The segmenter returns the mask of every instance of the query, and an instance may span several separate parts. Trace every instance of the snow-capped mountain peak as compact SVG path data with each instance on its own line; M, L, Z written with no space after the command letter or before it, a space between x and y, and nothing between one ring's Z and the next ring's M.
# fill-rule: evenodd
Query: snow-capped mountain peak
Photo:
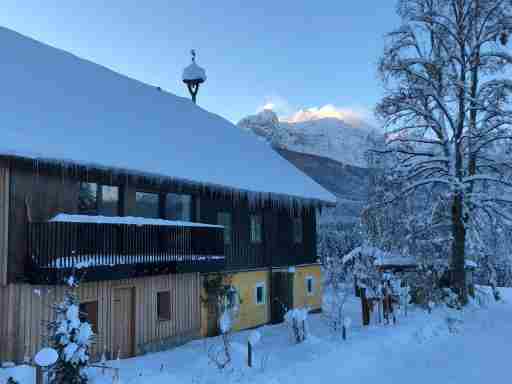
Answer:
M328 157L346 164L366 167L365 154L372 144L376 136L374 128L353 116L347 116L343 119L343 113L333 107L326 107L301 110L289 118L281 119L271 110L265 109L257 114L242 119L238 124L240 128L250 131L263 138L276 147L298 152Z

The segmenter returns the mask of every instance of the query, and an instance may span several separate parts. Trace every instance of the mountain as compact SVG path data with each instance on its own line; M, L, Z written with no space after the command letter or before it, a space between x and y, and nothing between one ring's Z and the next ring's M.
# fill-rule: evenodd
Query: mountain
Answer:
M300 111L291 118L282 121L272 110L264 110L257 114L246 117L237 124L241 129L252 132L267 141L279 154L337 197L337 207L327 215L323 215L322 224L328 224L332 222L351 225L358 222L361 211L366 204L368 196L369 180L369 171L366 164L365 153L379 138L374 128L357 119L344 119L340 116L334 115L330 116L320 115L311 110Z
M259 113L242 119L237 125L242 129L252 132L268 141L274 147L297 152L327 157L345 164L361 167L366 167L365 153L371 146L377 135L374 128L360 120L352 119L342 119L338 117L323 117L307 111L300 111L290 119L280 121L276 114L270 110L264 110Z
M309 154L291 151L286 149L274 147L274 149L283 157L323 187L333 193L337 198L337 206L327 214L322 215L322 225L333 223L353 225L358 222L361 212L366 204L368 196L369 180L369 171L367 168L344 164L338 161L325 157Z

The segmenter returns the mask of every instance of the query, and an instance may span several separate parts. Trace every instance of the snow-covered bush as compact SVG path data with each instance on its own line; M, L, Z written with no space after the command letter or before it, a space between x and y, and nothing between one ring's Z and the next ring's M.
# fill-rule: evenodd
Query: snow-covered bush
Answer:
M221 370L227 367L231 362L231 334L233 323L233 314L228 310L224 310L221 315L219 319L219 328L221 332L221 338L222 342L220 346L216 344L213 345L209 348L208 353L209 360L219 369Z
M285 322L291 330L293 339L296 343L300 343L304 341L307 337L307 320L309 311L308 308L297 308L295 309L288 310L284 317Z
M57 351L58 355L58 359L56 363L50 367L49 376L49 384L84 384L88 382L88 378L85 369L89 363L89 349L91 345L93 334L91 326L87 321L82 321L80 318L78 297L69 288L65 293L64 299L61 303L54 305L55 320L51 321L48 325L48 333L50 347ZM76 283L73 281L72 286Z

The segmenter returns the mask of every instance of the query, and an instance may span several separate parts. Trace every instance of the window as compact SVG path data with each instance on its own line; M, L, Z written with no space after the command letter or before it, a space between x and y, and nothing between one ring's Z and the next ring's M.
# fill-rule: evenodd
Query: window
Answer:
M152 218L160 218L160 213L159 194L155 193L136 192L136 205L135 209L137 217Z
M306 292L308 296L313 296L314 294L314 279L312 276L308 276L307 278L306 276Z
M80 183L79 196L79 200L78 209L80 214L97 215L98 213L98 185L95 183L89 183L84 182Z
M293 237L294 243L302 243L303 239L303 226L302 219L303 218L299 217L297 218L293 218Z
M101 214L105 216L119 216L119 188L114 186L105 186L105 185L101 187L102 193L102 198L100 208Z
M86 321L90 323L92 328L93 332L97 334L98 332L98 301L93 301L89 302L80 303L79 308L79 317L82 322Z
M232 241L232 221L231 214L227 212L220 212L218 213L217 222L218 224L224 226L224 241L225 245L230 245Z
M261 305L265 304L265 283L261 282L262 283L258 283L255 288L255 302L257 305Z
M227 289L226 294L224 298L224 301L222 311L227 310L236 313L238 312L240 305L240 297L236 287L230 285Z
M78 210L80 214L92 215L115 216L119 216L119 187L115 186L99 185L96 183L80 182Z
M171 320L171 304L170 306L171 298L170 291L165 291L161 292L157 292L157 312L158 320L161 321L166 321Z
M262 241L262 223L261 216L257 215L251 215L250 218L250 237L251 243L261 243Z
M170 193L166 195L165 218L169 220L187 221L191 221L191 207L192 199L190 195L180 194L174 194Z

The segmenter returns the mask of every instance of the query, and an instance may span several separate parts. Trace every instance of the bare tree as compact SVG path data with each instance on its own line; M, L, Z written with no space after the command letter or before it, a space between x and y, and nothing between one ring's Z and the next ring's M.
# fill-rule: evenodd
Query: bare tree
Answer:
M403 187L395 196L388 196L389 202L429 187L438 204L445 207L451 235L451 252L452 286L463 304L468 300L465 279L465 261L468 236L467 231L477 230L482 224L480 220L496 216L508 216L502 205L511 203L502 192L512 187L507 175L512 165L506 150L512 136L510 125L512 118L509 102L512 81L501 77L512 61L505 47L512 28L512 6L510 0L400 0L398 10L403 25L387 36L387 43L378 67L387 93L377 107L377 114L382 118L387 130L386 148L379 152L397 155L392 177L402 179ZM446 221L432 224L446 226Z

